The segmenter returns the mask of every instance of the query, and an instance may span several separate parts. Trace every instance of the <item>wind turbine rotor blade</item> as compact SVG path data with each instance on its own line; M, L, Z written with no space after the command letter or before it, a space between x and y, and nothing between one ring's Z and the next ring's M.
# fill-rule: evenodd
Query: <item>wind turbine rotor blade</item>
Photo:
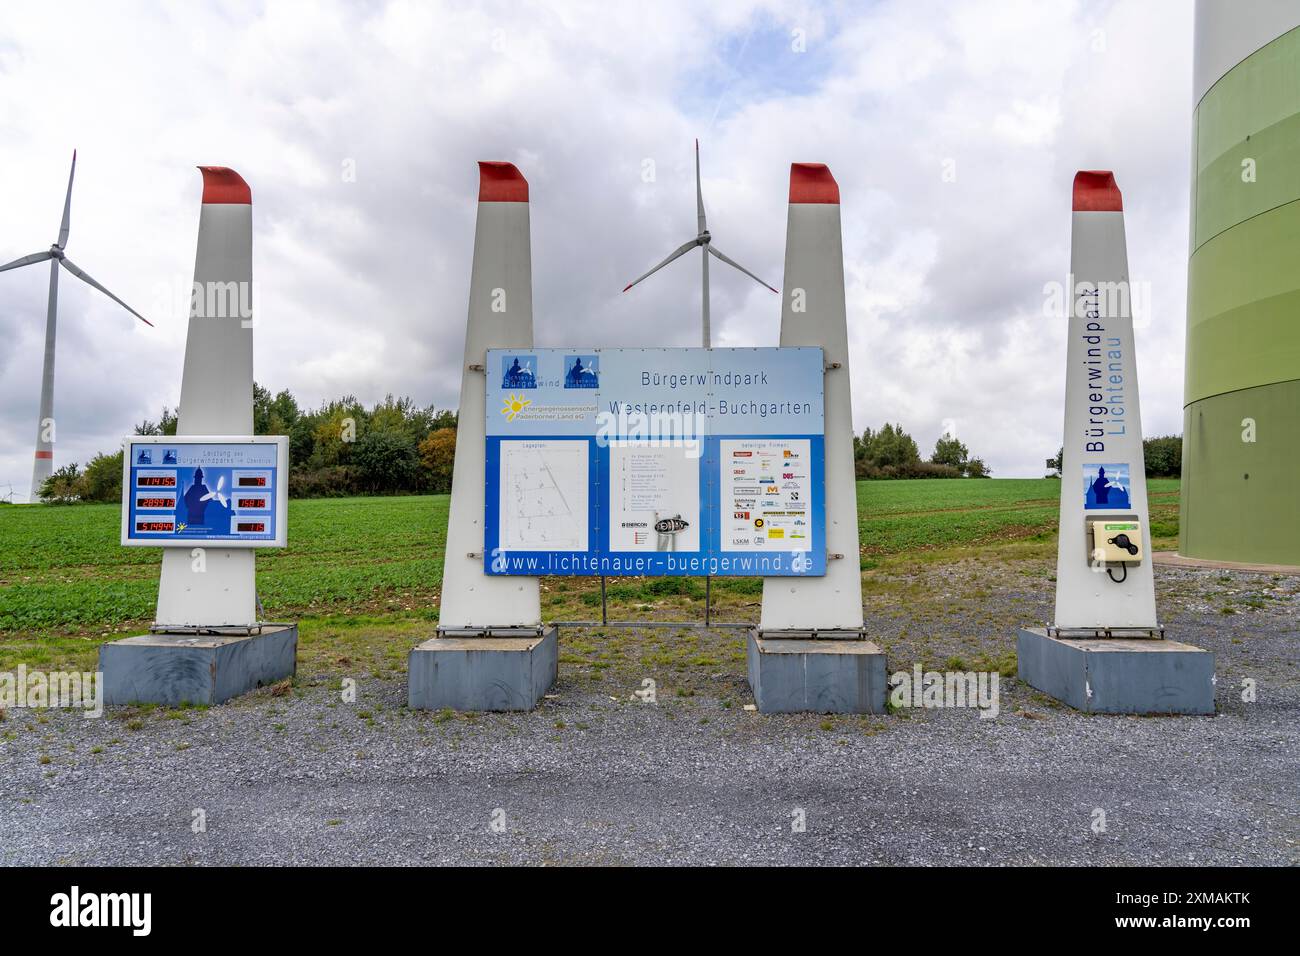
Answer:
M70 227L70 205L76 161L76 151L74 150L63 214L57 244L61 249L65 246L69 235Z
M697 221L698 231L701 235L707 231L707 224L702 195L702 190L700 172L699 143L698 144L698 137L695 141L695 168L697 192Z
M713 255L723 262L738 270L753 279L757 282L775 293L779 294L778 290L771 286L749 271L719 251L715 246L710 243L706 248L707 252Z
M678 248L661 262L644 274L626 286L623 292L627 291L665 266L700 244L699 239L693 239Z
M45 251L20 258L0 266L0 272L19 268L49 259L52 255L49 251Z
M137 312L97 281L66 258L59 260L63 266L75 276L100 291L147 325L153 327L152 323Z

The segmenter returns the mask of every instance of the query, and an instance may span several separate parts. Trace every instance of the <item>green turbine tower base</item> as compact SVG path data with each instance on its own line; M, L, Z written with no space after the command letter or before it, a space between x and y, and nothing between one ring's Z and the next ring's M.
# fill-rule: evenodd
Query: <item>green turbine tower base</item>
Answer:
M1252 27L1235 28L1224 23L1246 16L1241 6L1203 0L1197 6L1197 104L1194 122L1180 541L1180 552L1186 556L1231 561L1300 565L1300 27L1276 3L1264 0ZM1268 25L1269 14L1283 17Z

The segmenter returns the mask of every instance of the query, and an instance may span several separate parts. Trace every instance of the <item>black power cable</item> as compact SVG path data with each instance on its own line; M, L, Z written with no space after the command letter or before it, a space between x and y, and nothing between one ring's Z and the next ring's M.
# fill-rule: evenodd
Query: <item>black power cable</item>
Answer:
M1110 539L1106 542L1126 551L1132 555L1137 555L1139 550L1138 545L1132 541L1126 534L1120 534ZM1108 567L1107 572L1108 577L1115 583L1123 583L1127 578L1127 564L1120 561L1120 565L1123 570L1123 577L1117 579L1114 577L1112 569Z

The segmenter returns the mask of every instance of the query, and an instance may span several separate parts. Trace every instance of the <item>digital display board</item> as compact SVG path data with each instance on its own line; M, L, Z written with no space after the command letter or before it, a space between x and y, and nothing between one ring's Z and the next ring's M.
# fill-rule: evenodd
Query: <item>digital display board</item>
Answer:
M484 568L488 574L818 576L825 573L823 359L821 348L674 349L577 349L489 350L487 354L486 490Z
M124 440L123 497L121 544L139 546L183 546L205 542L226 547L284 547L286 543L287 482L287 438L280 436L137 436Z

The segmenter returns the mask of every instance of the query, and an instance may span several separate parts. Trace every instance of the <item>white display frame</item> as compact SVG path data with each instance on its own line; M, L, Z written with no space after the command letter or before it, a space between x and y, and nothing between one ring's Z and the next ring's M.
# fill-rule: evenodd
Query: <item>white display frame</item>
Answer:
M236 549L287 548L288 458L288 436L272 436L186 435L182 436L130 436L122 441L123 465L120 534L120 545L128 547L159 547L167 549L204 548ZM246 540L231 538L212 539L194 538L138 539L129 537L130 498L136 491L131 482L132 445L258 445L275 447L277 480L270 490L275 518L275 537L270 539Z

